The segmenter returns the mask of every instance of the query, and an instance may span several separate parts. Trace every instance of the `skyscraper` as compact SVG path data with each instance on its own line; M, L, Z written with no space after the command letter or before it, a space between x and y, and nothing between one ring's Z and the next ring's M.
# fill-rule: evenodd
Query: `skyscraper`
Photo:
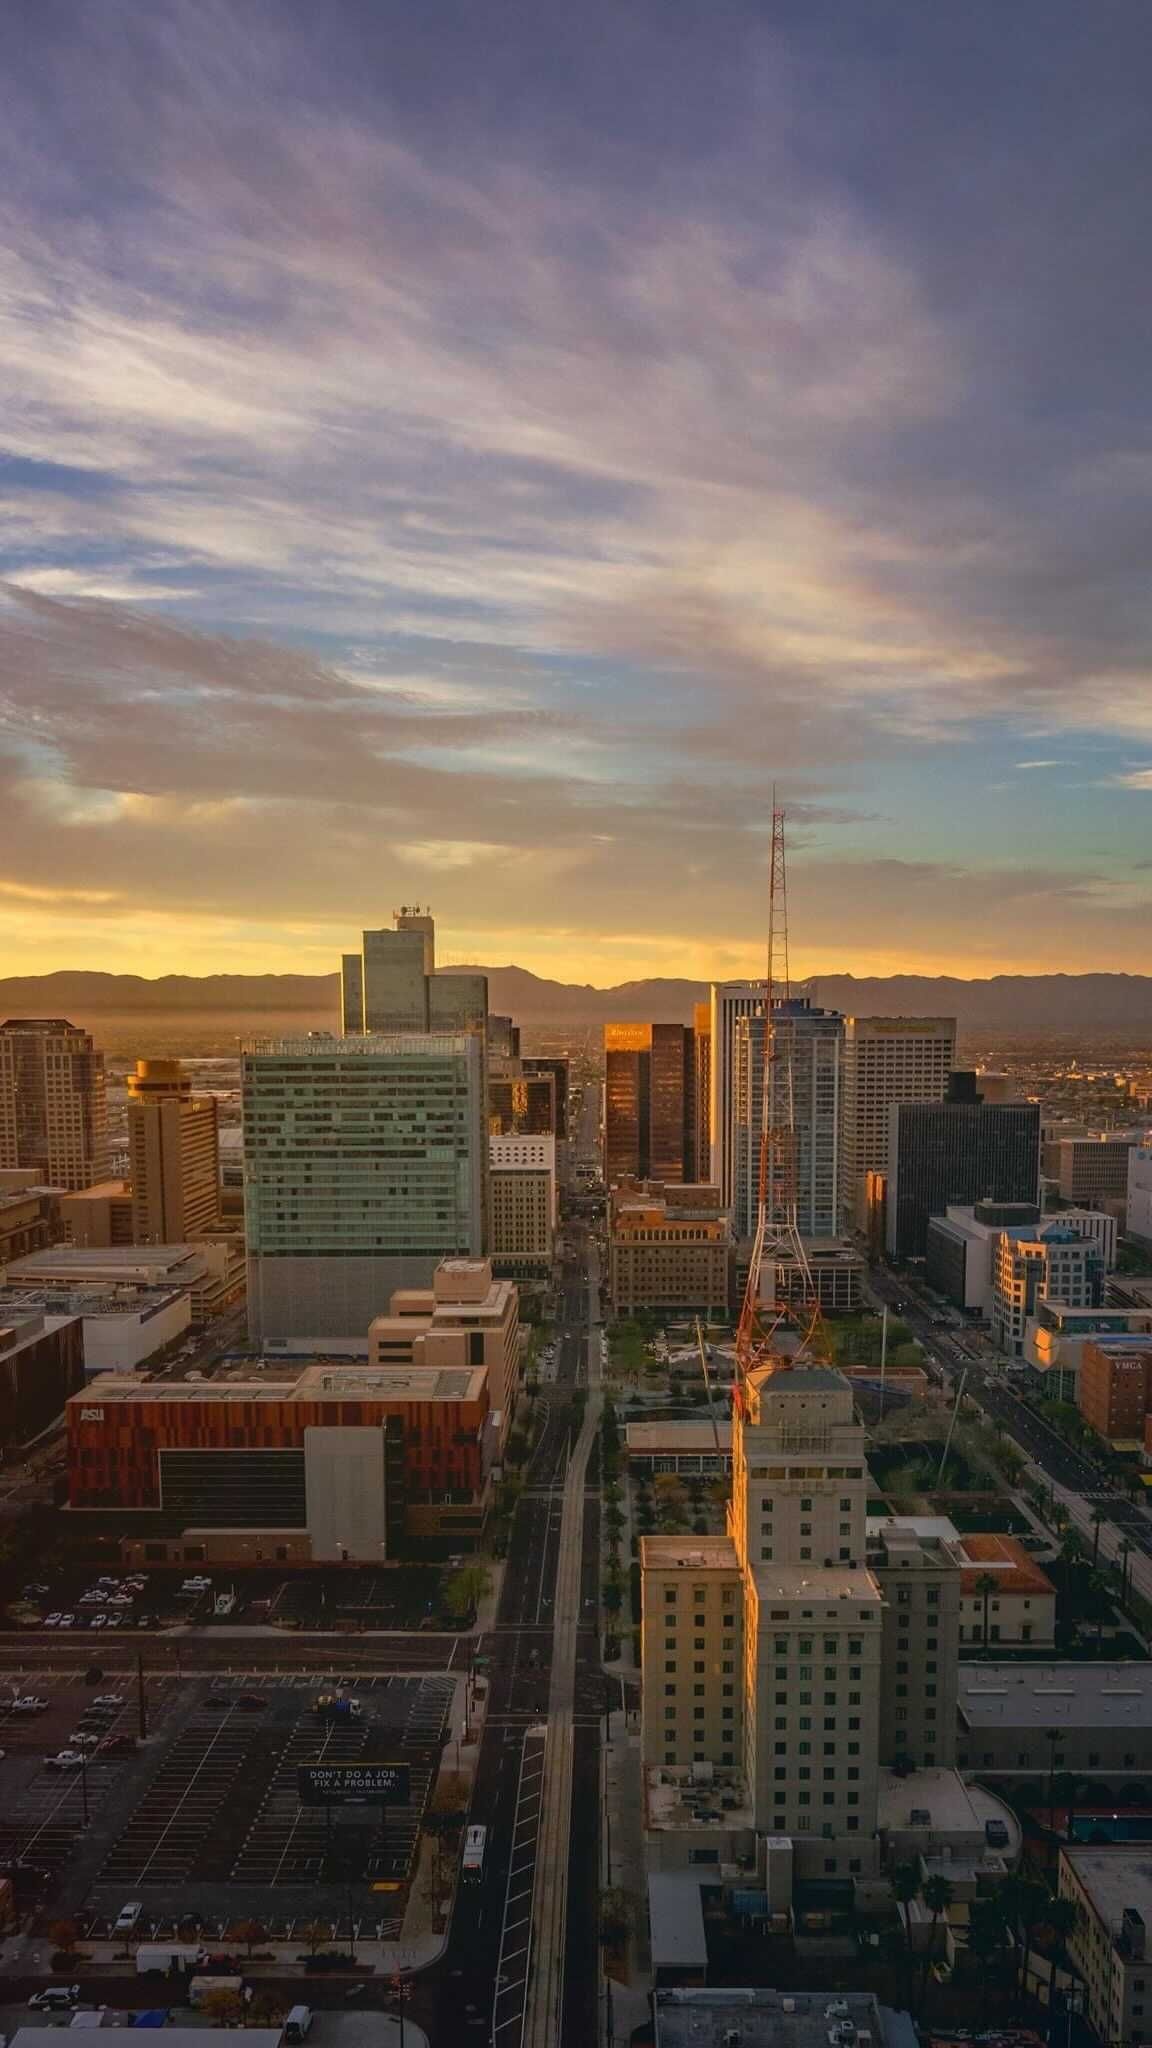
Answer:
M851 1017L845 1017L842 1062L840 1158L841 1225L849 1231L866 1227L865 1194L868 1173L886 1173L888 1156L888 1111L891 1103L944 1102L955 1057L956 1019L944 1017Z
M191 1080L177 1059L140 1060L128 1081L128 1138L132 1191L133 1235L135 1243L180 1244L194 1235L215 1229L220 1219L218 1105L214 1095L193 1095Z
M955 1101L889 1105L889 1152L886 1195L886 1244L889 1255L922 1257L926 1250L929 1217L944 1214L950 1204L999 1203L1035 1203L1039 1195L1040 1110L1037 1104Z
M695 1175L700 1180L706 1179L711 1170L711 1080L712 1024L710 1003L705 1002L694 1005L693 1027L694 1037L694 1109L695 1131L694 1145Z
M242 1056L249 1319L253 1341L365 1335L373 1317L385 1312L394 1288L429 1286L434 1267L445 1255L479 1256L484 1247L488 1153L482 1038L471 1031L302 1038L254 1044Z
M605 1064L604 1175L609 1186L628 1176L674 1183L692 1182L695 1177L694 1050L692 1029L678 1024L646 1023L609 1023L604 1026Z
M719 1187L724 1205L734 1211L737 1188L740 1121L735 1090L735 1041L738 1022L763 1015L764 989L763 981L736 981L712 985L710 999L710 1099L709 1122L711 1157L709 1181Z
M0 1025L0 1168L29 1168L51 1185L77 1191L105 1178L108 1168L108 1139L104 1059L89 1034L61 1018L29 1019L13 1018Z
M773 1123L785 1122L784 1090L790 1088L795 1131L797 1221L801 1236L816 1239L835 1237L838 1225L838 1153L840 1122L840 1061L844 1020L839 1013L820 1009L801 997L773 1004L777 1051L774 1075L780 1098L773 1109ZM732 1041L732 1092L735 1147L733 1226L737 1241L750 1237L756 1228L762 1123L765 1021L762 1013L735 1017Z
M395 914L394 927L363 931L360 953L341 956L341 1011L344 1036L362 1033L403 1033L468 1029L487 1039L487 976L435 969L435 919L426 911L404 907Z

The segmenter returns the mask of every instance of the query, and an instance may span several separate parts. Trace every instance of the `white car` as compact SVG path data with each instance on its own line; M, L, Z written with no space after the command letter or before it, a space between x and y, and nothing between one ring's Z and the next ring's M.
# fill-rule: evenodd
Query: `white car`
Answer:
M109 1595L107 1603L110 1608L117 1609L127 1608L134 1605L134 1597L131 1593L122 1592Z
M53 1986L32 1995L27 2002L30 2010L53 2010L66 2009L76 2005L80 1998L80 1984L73 1984L69 1986Z
M67 1612L60 1615L58 1626L62 1629L70 1629L75 1626L76 1617L74 1613Z
M22 1714L33 1714L46 1711L49 1705L48 1699L29 1694L18 1697L13 1703L12 1712Z
M84 1754L80 1750L64 1748L55 1754L44 1759L45 1767L65 1771L81 1768L86 1760Z
M109 1617L102 1613L94 1616L90 1625L93 1630L103 1629L109 1625Z
M118 1709L124 1705L124 1696L114 1693L106 1693L95 1696L91 1704L95 1707Z
M60 1626L62 1619L61 1612L55 1611L46 1616L44 1620L43 1626L47 1628L56 1628Z
M74 1730L69 1736L68 1741L72 1748L78 1750L89 1750L98 1747L101 1737L94 1733L81 1730Z

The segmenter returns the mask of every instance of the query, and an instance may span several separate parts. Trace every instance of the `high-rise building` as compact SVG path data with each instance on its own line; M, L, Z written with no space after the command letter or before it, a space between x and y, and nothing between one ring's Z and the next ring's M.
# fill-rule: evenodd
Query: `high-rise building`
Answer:
M711 1003L703 1002L695 1005L693 1016L694 1050L695 1172L702 1181L711 1171L711 1082L712 1028Z
M842 1227L848 1230L864 1230L867 1174L887 1171L889 1106L893 1103L944 1102L955 1054L956 1019L944 1017L845 1017L841 1091L840 1171Z
M493 1136L554 1136L557 1119L555 1080L551 1072L529 1074L523 1071L525 1064L521 1059L497 1059L490 1062L487 1093L489 1133Z
M128 1081L128 1139L133 1211L133 1235L136 1243L178 1244L216 1228L219 1222L219 1154L218 1103L213 1095L193 1095L191 1079L176 1059L140 1059Z
M91 1035L61 1018L35 1019L11 1018L0 1026L0 1168L31 1168L50 1186L79 1190L106 1178L109 1160L104 1055L96 1050Z
M779 1099L772 1107L773 1124L794 1120L797 1221L802 1237L834 1239L838 1229L840 1098L840 1060L844 1019L838 1013L812 1006L806 998L794 998L772 1006L777 1055L773 1071ZM738 1016L733 1029L733 1091L735 1106L736 1170L732 1221L738 1241L751 1237L756 1228L762 1127L765 1021L762 1015ZM791 1093L791 1119L786 1114L785 1092Z
M763 1016L764 990L763 981L737 981L712 984L710 998L710 1093L709 1124L711 1151L710 1181L719 1187L723 1204L733 1211L737 1190L740 1124L735 1083L736 1033L740 1021Z
M487 1042L487 977L478 974L435 969L435 921L427 911L405 908L395 913L394 927L363 931L360 953L341 956L342 1027L344 1035L405 1033L469 1029Z
M652 1772L693 1774L702 1765L719 1774L716 1806L739 1810L741 1825L770 1836L799 1880L843 1879L874 1870L881 1762L948 1768L953 1758L961 1566L953 1547L906 1527L869 1543L864 1429L857 1419L852 1388L840 1372L800 1363L795 1368L752 1372L741 1388L731 1422L733 1487L728 1538L641 1537L644 1762Z
M926 1252L929 1218L944 1214L950 1205L1036 1203L1038 1197L1040 1118L1039 1105L1023 1103L985 1104L978 1101L951 1101L943 1103L892 1103L889 1107L889 1152L886 1197L886 1244L889 1255L922 1257Z
M1128 1174L1126 1204L1126 1236L1145 1249L1152 1249L1152 1145L1133 1146L1128 1153Z
M252 1044L242 1056L249 1320L253 1341L363 1335L398 1286L428 1287L434 1267L444 1256L481 1254L484 1248L487 1147L482 1039L472 1031L290 1039Z
M558 1210L555 1136L549 1135L489 1135L489 1151L491 1220L489 1250L494 1269L500 1276L516 1279L547 1279L551 1270Z
M560 1147L566 1144L568 1137L568 1102L570 1061L567 1054L555 1055L524 1055L521 1064L524 1075L528 1078L551 1075L554 1085L554 1134Z
M626 1177L659 1180L666 1183L691 1182L695 1179L694 1045L692 1028L677 1024L651 1023L607 1023L604 1027L605 1064L604 1127L604 1176L608 1187Z

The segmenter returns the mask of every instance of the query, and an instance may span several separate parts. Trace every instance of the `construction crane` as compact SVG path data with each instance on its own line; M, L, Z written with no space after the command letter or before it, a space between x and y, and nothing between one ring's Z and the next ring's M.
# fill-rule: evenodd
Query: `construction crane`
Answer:
M767 973L765 983L756 1226L736 1341L736 1369L741 1380L764 1367L775 1371L790 1362L778 1339L786 1319L800 1332L800 1349L808 1355L824 1356L827 1348L815 1284L798 1224L797 1161L793 1031L778 1028L791 994L784 813L773 794L770 870ZM798 1290L782 1291L775 1272L778 1260L789 1260L799 1278ZM767 1294L764 1285L766 1262L774 1267L773 1285Z

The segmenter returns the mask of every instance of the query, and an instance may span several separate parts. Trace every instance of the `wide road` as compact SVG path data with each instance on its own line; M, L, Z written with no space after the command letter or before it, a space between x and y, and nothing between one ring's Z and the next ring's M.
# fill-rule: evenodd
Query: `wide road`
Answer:
M1096 1543L1095 1508L1102 1513L1098 1546L1102 1557L1116 1561L1125 1541L1131 1548L1129 1571L1132 1584L1143 1597L1152 1601L1152 1518L1143 1504L1132 1504L1111 1488L1111 1473L1068 1444L1013 1390L1007 1378L976 1349L977 1335L962 1328L943 1330L933 1327L931 1314L902 1277L881 1271L870 1275L870 1290L881 1300L895 1306L923 1346L943 1382L958 1386L961 1372L966 1372L965 1392L1012 1439L1066 1507L1073 1522L1092 1546Z
M489 1699L469 1818L489 1830L482 1882L458 1889L449 1942L442 1960L416 1980L409 2009L434 2043L475 2041L493 2048L523 2048L532 1973L532 1927L538 1902L554 1876L544 1866L545 1854L555 1859L555 1820L544 1842L543 1778L555 1642L554 1626L563 1525L564 1478L583 1423L582 1402L573 1399L587 1382L588 1280L586 1238L569 1223L557 1376L535 1397L547 1416L517 1505L495 1627L477 1645L477 1653L488 1660ZM575 2044L595 2039L598 1963L596 1933L599 1719L603 1698L597 1625L598 1515L594 1473L585 1498L582 1539L574 1565L569 1542L562 1594L570 1658L574 1568L579 1612L573 1678L571 1777L564 1842L568 1860L567 1965L563 1973L564 2019L553 2040Z

